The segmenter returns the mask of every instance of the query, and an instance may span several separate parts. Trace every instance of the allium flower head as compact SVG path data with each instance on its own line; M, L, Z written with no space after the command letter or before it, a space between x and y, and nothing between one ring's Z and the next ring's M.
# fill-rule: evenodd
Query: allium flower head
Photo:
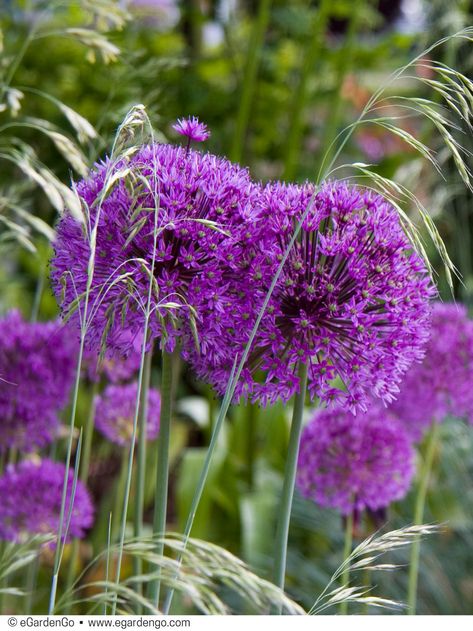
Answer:
M178 119L177 123L172 126L175 131L181 135L187 137L189 141L200 142L206 141L211 135L206 124L200 122L197 117L193 116L192 118L183 119Z
M24 461L15 466L10 465L0 479L0 539L21 542L36 534L57 534L59 529L60 514L65 471L64 464L45 459L39 462ZM92 526L94 510L88 491L78 479L75 492L74 503L71 512L71 502L74 474L72 468L68 473L68 489L66 499L66 516L71 515L69 528L66 540L76 537L82 538L86 530Z
M238 394L249 394L264 404L280 398L286 401L298 390L297 364L304 361L309 365L308 386L311 397L318 397L326 402L337 401L353 410L366 408L370 393L389 403L398 389L397 384L412 362L423 357L423 346L427 339L430 310L428 299L434 294L424 262L414 251L400 224L396 210L382 197L370 191L334 182L325 184L316 194L312 185L299 186L276 183L268 185L263 192L263 216L267 231L266 251L273 262L272 274L262 273L247 277L254 286L264 287L264 294L274 273L306 208L311 207L277 284L253 345ZM242 354L241 334L238 330L238 342L221 344L230 349L226 362L221 359L194 362L200 375L214 383L220 391L224 391L236 352ZM256 315L248 314L252 323Z
M121 446L128 446L131 441L137 396L138 383L123 385L110 385L96 398L95 426L109 440ZM159 429L160 408L161 402L159 391L149 388L148 395L147 439L152 440L157 437Z
M440 422L447 416L466 419L473 424L473 321L469 320L465 306L454 304L443 304L439 302L434 304L431 335L427 345L425 357L422 363L414 365L408 372L402 382L399 395L390 408L398 416L413 439L417 440L421 438L424 431L435 421Z
M66 328L60 322L32 323L24 321L19 312L12 311L0 320L0 451L10 448L16 448L28 450L43 446L53 439L59 424L57 415L67 403L74 378L77 354L77 344Z
M367 413L361 413L354 417L351 413L338 408L318 412L303 430L301 441L296 484L302 495L325 507L334 507L346 515L353 511L371 510L376 511L405 496L410 486L415 470L414 462L415 454L410 441L401 423L382 406L374 404Z
M150 325L152 336L160 338L162 346L172 351L177 339L187 334L191 338L195 323L202 344L220 344L219 340L209 337L203 325L207 311L220 314L224 327L229 319L227 306L240 291L250 293L246 274L252 272L253 254L258 245L257 233L262 229L255 207L259 189L251 182L247 171L219 157L169 145L145 145L126 163L98 165L88 178L77 185L77 192L89 210L91 226L98 219L94 273L89 300L88 341L97 350L105 344L111 352L129 350L133 339L143 332L144 312L151 278L153 291ZM52 267L53 286L64 312L68 311L79 295L81 308L86 287L90 247L88 230L67 213L59 223ZM126 169L133 174L132 180L118 179L101 205L97 201L107 179ZM154 274L151 274L155 237L156 241ZM72 319L78 324L77 309Z

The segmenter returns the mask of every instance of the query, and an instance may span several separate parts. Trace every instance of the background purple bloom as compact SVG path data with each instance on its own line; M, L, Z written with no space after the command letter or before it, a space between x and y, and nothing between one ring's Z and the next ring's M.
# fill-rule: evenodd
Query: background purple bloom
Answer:
M154 213L148 209L158 207L158 236L153 288L151 331L168 350L172 350L178 338L184 336L194 345L191 322L195 320L202 348L220 344L205 328L205 314L210 311L220 315L223 327L234 327L228 307L244 284L244 291L249 292L247 279L258 240L255 235L261 229L256 210L257 187L251 182L247 171L218 157L168 145L142 146L128 166L135 173L136 190L133 197L123 180L119 181L103 203L99 221L94 275L90 298L89 345L97 350L104 344L112 351L129 351L133 337L143 334L143 308L148 292L151 265L153 245ZM52 268L53 287L65 313L77 297L85 292L89 254L89 240L84 227L67 213L59 223ZM96 199L103 188L108 169L115 172L125 165L99 164L89 178L77 184L78 193L89 209L92 225L97 215ZM157 191L156 197L138 182L138 174L148 180L151 191ZM77 312L72 320L78 323ZM118 280L125 273L126 279Z
M123 385L109 385L101 395L97 396L96 402L95 423L97 429L109 440L121 446L128 446L131 440L136 403L138 383ZM153 388L148 390L147 440L153 440L158 436L161 401L159 392Z
M57 415L67 403L75 374L77 355L77 343L70 331L59 322L31 323L23 320L19 312L13 311L0 320L0 451L12 447L28 450L43 446L53 440L59 424Z
M409 489L415 470L414 464L415 452L401 423L391 414L379 405L373 405L367 413L361 413L356 416L341 409L333 409L317 412L304 429L301 439L297 478L297 486L302 495L325 507L336 508L346 515L354 510L361 511L367 508L373 511L386 507L393 501L403 498Z
M402 382L400 393L390 408L400 419L413 439L417 440L421 438L424 431L435 421L440 422L447 416L466 419L473 424L473 323L468 317L466 309L463 305L435 303L433 311L431 336L427 345L424 360L410 369Z
M60 514L65 468L64 464L45 459L39 462L33 461L25 461L15 466L9 466L0 479L0 539L21 542L36 534L58 534ZM76 537L83 538L86 530L92 526L94 509L88 491L82 483L78 480L71 516L70 524L66 540ZM74 473L72 469L68 471L68 490L66 502L66 514L69 516Z
M369 191L335 182L325 184L315 196L313 206L304 222L302 230L279 279L255 340L238 392L266 404L280 398L286 402L298 389L297 365L301 361L309 363L308 389L312 398L318 397L327 402L336 401L353 410L365 409L371 393L387 402L392 400L402 376L413 361L423 358L423 346L427 339L430 309L428 300L434 293L425 265L413 249L402 229L395 209L379 195ZM266 186L261 200L266 231L266 242L260 247L271 261L271 274L263 256L246 279L264 296L298 222L314 195L314 188L310 185L301 186L276 183ZM228 350L226 358L207 358L204 362L197 360L193 363L201 377L214 383L219 391L224 392L236 352L242 354L249 323L221 345ZM244 314L253 323L258 309L251 305Z

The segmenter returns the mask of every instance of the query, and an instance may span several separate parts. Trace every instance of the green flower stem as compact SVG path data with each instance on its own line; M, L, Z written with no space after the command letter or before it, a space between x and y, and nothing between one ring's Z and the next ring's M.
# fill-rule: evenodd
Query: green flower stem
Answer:
M276 535L275 560L273 581L279 588L284 589L285 579L288 536L298 459L300 439L302 428L302 421L307 384L308 366L305 362L299 365L299 391L294 400L294 405L286 463L279 517ZM282 608L277 612L281 614Z
M99 388L99 382L93 382L91 392L91 397L89 411L84 431L84 439L79 471L79 479L85 484L87 483L89 471L92 442L94 427L96 400ZM72 543L69 565L66 582L66 588L65 592L69 593L75 578L79 553L80 542L76 537ZM64 613L69 613L69 606L68 604Z
M116 483L115 490L115 499L113 505L112 516L111 539L112 543L116 542L120 538L119 534L124 502L124 497L126 492L127 480L129 465L129 452L124 448L122 455L119 476Z
M290 109L289 126L289 131L285 147L284 179L292 179L297 171L303 127L303 114L307 103L309 78L315 67L319 58L332 3L332 0L322 0L319 8L313 20L312 29L307 44L298 81L293 94L293 98Z
M435 452L438 444L440 429L440 424L435 420L427 438L425 455L422 466L420 470L415 507L414 520L414 525L421 525L423 522L425 505ZM420 554L420 537L418 536L413 543L411 547L411 551L409 569L407 602L408 607L407 612L410 615L416 615L417 593Z
M243 84L241 87L241 94L236 122L235 132L230 153L230 158L234 161L239 162L242 158L243 150L250 114L253 95L255 90L257 75L263 47L265 34L268 25L270 14L271 0L260 0L258 13L254 24L248 49L248 53L244 73Z
M246 451L246 478L249 491L253 491L254 486L255 452L256 452L256 431L258 415L258 408L254 405L248 402L245 409L245 415L246 425L245 429Z
M148 393L151 379L152 349L150 349L145 358L142 391L141 389L138 436L138 448L136 477L135 496L134 519L134 538L139 539L143 534L143 520L144 504L146 461L147 423L148 411ZM134 558L134 576L142 576L142 560L137 554ZM137 594L142 595L143 591L142 584L137 582L136 587ZM142 615L142 607L138 604L136 613Z
M166 524L169 470L169 451L173 388L173 354L162 350L161 406L159 435L158 440L158 461L156 487L154 521L153 528L154 534L160 538L156 546L156 554L161 557L164 552L164 542L161 537L165 534ZM157 579L151 582L149 596L153 603L159 608L161 582L160 577L160 568L157 568Z
M344 547L343 556L343 561L344 569L341 578L341 583L343 588L347 588L349 584L350 574L350 567L348 562L347 562L352 550L353 538L353 510L346 516ZM348 603L345 599L340 605L339 611L341 615L346 615L348 611Z

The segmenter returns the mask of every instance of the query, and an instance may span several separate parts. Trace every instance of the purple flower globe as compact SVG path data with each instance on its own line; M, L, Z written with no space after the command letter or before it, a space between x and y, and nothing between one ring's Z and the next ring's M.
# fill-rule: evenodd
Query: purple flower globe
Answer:
M390 408L402 422L413 440L419 440L425 431L434 421L440 422L448 416L465 419L473 424L473 322L469 318L465 307L457 304L444 304L436 302L433 309L431 335L427 345L425 357L422 363L414 365L408 372L402 382L399 395Z
M109 161L97 166L87 179L77 184L77 191L88 212L90 226L98 220L94 271L89 301L87 338L90 346L97 351L105 345L111 352L127 352L130 348L131 340L143 332L144 312L151 278L153 292L152 299L151 336L159 339L162 347L172 352L178 339L185 337L194 345L197 336L203 347L219 345L220 341L208 335L205 329L206 312L220 313L223 327L234 326L227 309L242 289L244 294L250 293L246 274L251 274L254 254L259 245L259 235L263 227L257 211L258 187L251 182L247 171L222 158L170 145L145 145L126 163L113 164ZM59 223L52 266L52 282L64 314L68 314L77 302L82 313L90 251L90 229L66 213ZM97 202L108 178L126 167L133 175L132 180L118 179L101 205ZM155 235L156 241L154 273L151 273ZM78 325L79 315L76 308L71 319Z
M96 402L95 423L97 429L110 441L121 446L129 446L131 441L136 404L138 387L137 383L123 385L109 385L101 395L97 396ZM153 440L158 436L161 401L159 392L153 388L148 390L147 440Z
M41 461L24 461L14 467L10 465L0 479L0 539L18 542L23 542L33 535L46 534L58 535L65 470L64 464L45 459ZM73 505L71 511L71 502L74 474L72 468L68 473L68 487L66 499L66 516L71 516L66 541L74 537L82 538L93 523L94 508L88 492L82 482L77 481Z
M415 453L410 440L401 423L382 406L374 404L367 413L361 413L355 416L339 407L318 412L304 429L301 438L296 485L302 495L324 507L335 508L345 515L367 509L377 511L404 497L409 489L415 470Z
M379 194L340 182L329 182L316 193L312 185L269 184L262 193L263 215L266 228L266 242L260 246L272 261L271 274L265 261L260 259L248 281L264 295L298 223L310 203L311 208L276 286L252 347L237 393L249 396L263 404L280 399L287 401L299 388L297 364L304 361L308 366L308 389L312 399L318 398L325 402L337 402L353 410L365 410L372 394L389 403L398 391L398 385L410 365L423 358L423 347L428 338L430 314L429 300L434 293L426 266L413 249L400 224L397 211ZM204 361L196 356L193 363L202 378L213 383L221 393L225 390L236 353L241 356L250 326L236 328L236 335L222 340L221 348L229 349L226 357L208 355ZM253 324L258 309L252 307L239 310Z
M31 323L24 320L18 311L12 311L0 320L0 452L10 448L16 448L29 451L47 444L53 440L59 425L58 414L67 403L74 379L77 357L77 343L68 330L60 322Z

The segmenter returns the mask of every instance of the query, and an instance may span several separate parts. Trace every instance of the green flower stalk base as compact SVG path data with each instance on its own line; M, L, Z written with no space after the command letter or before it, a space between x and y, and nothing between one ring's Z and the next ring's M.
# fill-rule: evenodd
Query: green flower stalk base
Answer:
M353 510L346 516L343 561L343 567L344 565L341 581L343 589L348 587L350 578L350 565L348 561L352 550L353 540L353 532L354 516ZM339 611L341 615L346 615L348 611L348 602L345 600L341 602Z
M166 523L169 473L169 451L172 400L173 392L173 354L163 351L162 356L161 405L160 424L158 443L158 461L156 487L153 533L160 538L156 546L156 554L161 557L164 552L164 543L161 536L165 534ZM150 583L149 597L159 609L160 591L160 569L157 567L157 578Z
M420 525L423 523L425 506L430 477L435 453L438 442L440 428L440 424L434 421L428 436L424 461L421 469L416 499L414 519L414 525ZM416 615L418 577L419 573L420 549L420 536L412 543L409 568L408 589L407 602L408 606L407 613L410 615Z
M275 559L273 583L284 590L286 566L288 535L296 475L304 406L307 385L308 367L305 363L299 365L299 393L295 396L288 451L285 470L280 512L277 526ZM281 614L281 609L277 613Z

